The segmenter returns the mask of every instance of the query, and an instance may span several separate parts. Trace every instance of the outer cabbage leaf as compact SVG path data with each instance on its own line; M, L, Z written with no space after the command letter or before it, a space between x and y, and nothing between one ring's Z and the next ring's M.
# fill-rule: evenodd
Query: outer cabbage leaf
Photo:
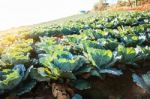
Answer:
M72 84L73 86L79 90L83 90L91 88L91 87L90 83L84 80L75 80Z
M77 60L72 59L70 60L63 58L59 58L61 59L55 59L54 61L54 65L58 67L61 71L68 72L66 71L70 72L68 71L73 71L77 65Z
M3 69L5 70L1 71L0 79L1 77L0 86L0 90L10 90L14 88L21 82L22 78L22 77L18 71L19 70L17 70Z
M44 51L48 53L50 50L52 46L52 45L56 44L56 40L54 38L44 37L40 37L40 41L42 42L36 43L37 50L36 50L39 54L40 51Z
M106 74L110 74L118 76L122 75L124 73L120 70L118 70L114 68L110 68L106 69L103 69L99 70L99 73L102 74L102 73Z
M145 46L147 47L142 48L138 46L135 48L131 47L127 47L127 48L120 45L119 47L118 45L118 54L122 56L122 60L123 62L132 63L142 59L149 58L150 54L150 50L149 47Z
M44 54L43 57L39 58L39 63L47 67L53 68L52 64L50 63L53 61L53 57L52 56L48 54Z
M148 46L147 46L142 49L144 53L146 58L150 59L150 47Z
M108 65L106 64L108 64L112 61L113 57L113 53L109 50L104 50L98 49L88 48L87 51L88 57L90 61L91 61L93 65L98 67L101 68L106 68L104 67Z
M84 66L80 68L74 73L77 75L85 73L90 73L92 69L92 66Z
M119 55L123 56L122 57L122 61L127 62L132 62L136 61L136 59L138 52L137 54L135 48L132 47L126 48L120 45L119 47L118 45L118 51Z
M76 55L78 56L74 56L74 58L76 61L76 66L74 70L75 71L81 68L82 66L83 68L83 64L88 63L88 61L84 56Z
M48 68L40 67L38 68L32 68L30 72L30 74L31 78L32 78L38 81L48 81L51 79L49 78L54 79L58 79L58 75L52 74L52 73Z
M9 63L11 65L15 64L19 64L26 63L30 61L30 56L29 58L30 53L29 53L32 49L31 45L33 42L33 40L31 39L27 39L29 40L24 40L19 42L19 41L16 43L11 45L11 46L4 50L1 56L1 60L6 63L8 64Z
M148 80L147 77L144 75L143 78L136 74L133 74L132 77L134 83L135 82L140 87L147 91L147 92L150 92L150 87L147 85ZM145 81L143 80L144 77ZM146 81L146 82L145 82Z
M86 60L83 56L77 55L73 55L69 52L65 51L61 51L53 55L57 56L57 58L54 58L53 61L54 66L58 67L61 71L67 72L79 69L86 61Z
M72 43L79 43L81 40L87 38L83 35L69 35L68 37L67 35L67 40Z
M0 80L1 78L0 85L0 90L5 90L3 91L8 90L10 90L16 87L22 80L25 74L26 69L25 68L23 64L18 64L17 66L16 64L12 70L10 69L4 69L1 71L0 72Z
M126 46L134 46L138 44L142 44L146 39L146 36L141 36L131 35L127 35L129 36L124 36L123 39L122 39Z
M150 89L150 71L148 72L147 73L142 75L142 77L144 81L146 84L146 86L147 84Z
M98 39L99 45L105 48L105 49L114 50L117 48L118 44L117 40L115 39L110 39L112 38L107 39L101 38L102 39Z
M86 48L97 48L98 49L103 48L98 42L94 41L86 40L84 40L80 43L82 43L85 50L89 50Z
M58 67L57 67L52 63L53 59L51 55L46 55L46 56L39 59L39 61L44 67L49 68L52 74L56 76L59 76L60 75L60 71Z
M22 77L24 77L26 70L25 66L22 64L18 64L16 65L15 65L13 69L15 70L19 70L18 71Z
M19 95L19 96L29 92L34 88L37 83L36 80L29 80L25 82L23 82L18 86L17 86L15 90L13 90L11 94L15 95Z
M97 77L101 77L100 73L98 72L100 71L95 70L91 70L90 74L93 76Z
M59 58L72 59L73 59L73 56L70 52L66 51L58 51L54 53L56 54L55 55Z
M62 72L61 75L61 77L70 79L74 79L75 81L76 77L72 72Z

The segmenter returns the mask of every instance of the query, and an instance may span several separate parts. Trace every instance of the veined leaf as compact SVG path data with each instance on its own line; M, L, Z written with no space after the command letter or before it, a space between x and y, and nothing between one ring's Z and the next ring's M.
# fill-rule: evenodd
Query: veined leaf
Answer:
M101 69L100 68L99 73L110 74L118 76L122 75L124 73L120 70L118 70L114 68L109 68L107 69Z
M45 66L48 67L53 68L51 62L53 61L53 57L50 55L49 54L45 55L45 56L40 58L39 60L39 64L40 63Z
M73 86L79 90L83 90L91 88L90 83L84 80L76 80L75 82L74 80Z
M144 81L146 84L146 86L147 84L150 89L150 71L148 72L147 73L142 75L142 77Z
M22 77L24 77L26 70L25 66L22 64L18 64L13 67L14 70L18 70L18 71Z
M88 50L88 48L95 48L100 49L98 48L103 48L103 47L99 45L99 43L95 41L85 40L83 41L82 42L82 43L84 47L85 50Z
M86 61L83 56L77 55L73 56L75 57L71 56L74 57L72 59L64 58L59 58L59 57L53 60L54 65L60 69L61 71L68 72L79 69L85 62Z
M116 49L119 43L118 43L116 39L110 39L112 38L108 39L100 38L102 39L98 39L99 44L106 49L112 50L112 51Z
M20 96L21 95L22 95L29 92L34 88L37 83L36 80L32 80L27 82L22 83L14 90L13 91L11 94Z
M92 64L98 67L99 68L103 68L101 67L105 68L105 65L106 67L108 63L109 64L112 60L113 56L113 53L109 50L105 50L97 49L89 48L87 49L88 55L88 57L91 62L92 60Z
M0 80L1 78L0 83L0 89L3 90L10 90L14 88L21 82L22 78L21 73L20 75L20 71L16 70L4 69L5 70L1 71Z
M54 61L54 65L58 67L60 70L68 72L66 71L73 71L75 69L76 65L76 60L72 59L70 60L63 58L59 58L61 59L55 59Z
M73 55L69 52L67 51L58 51L56 52L55 52L57 57L59 58L72 59L73 59Z
M19 42L19 41L15 44L13 44L8 48L4 50L1 56L1 60L6 63L9 64L13 65L16 64L21 64L29 62L30 58L29 55L31 54L29 53L32 49L31 45L33 42L33 40L31 39L27 39L29 40L23 40Z
M72 72L63 72L59 75L61 75L61 77L69 79L74 79L75 81L76 77Z
M136 51L133 47L127 48L126 48L122 46L118 46L118 51L119 55L122 55L122 61L127 62L134 62L136 59L137 55Z
M48 68L40 67L38 68L32 68L30 72L30 74L31 78L32 78L39 81L49 81L51 79L58 79L58 76L60 75L53 74Z
M133 74L132 76L133 82L134 82L140 87L149 92L150 92L150 88L145 82L143 79L144 78L142 78L136 74ZM146 79L145 78L145 80L146 80Z
M100 73L96 70L91 70L90 74L91 74L92 76L101 77Z
M81 74L86 73L90 73L92 69L92 66L84 66L82 67L75 72L75 74Z

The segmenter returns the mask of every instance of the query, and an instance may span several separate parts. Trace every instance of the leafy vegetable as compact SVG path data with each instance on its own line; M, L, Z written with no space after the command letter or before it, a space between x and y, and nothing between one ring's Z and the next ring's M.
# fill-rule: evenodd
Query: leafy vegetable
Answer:
M132 75L133 81L134 82L139 86L145 90L149 92L150 91L149 87L145 82L143 79L144 78L142 78L136 74L134 74Z
M51 24L50 22L38 25L34 25L31 27L24 27L17 29L13 31L6 31L9 33L2 33L0 40L0 94L9 93L16 95L21 95L31 91L35 86L37 82L45 81L49 83L53 82L66 84L70 86L79 90L89 89L91 87L89 82L89 78L93 78L97 77L100 79L107 74L112 75L115 77L126 74L129 72L133 73L132 77L133 81L140 87L149 92L150 88L149 74L148 69L150 57L150 26L149 21L150 11L137 12L139 11L128 12L104 13L101 15L98 13L92 13L80 16L75 18L71 18L62 22ZM82 99L81 95L75 94L72 99Z
M32 81L25 82L20 84L11 94L19 96L29 92L33 89L31 88L34 88L37 83L35 80L30 80Z
M17 86L22 80L24 76L26 70L24 66L25 65L19 64L17 66L16 64L12 70L10 69L4 69L4 70L0 72L0 80L1 78L0 85L0 90L3 91L7 90L11 90Z
M75 80L77 81L73 82L73 86L79 90L89 89L91 87L89 82L88 82L84 80Z
M90 48L88 48L87 51L88 57L90 61L91 61L93 65L99 68L106 68L104 67L108 65L106 64L108 64L112 61L113 55L113 53L109 50L105 50Z

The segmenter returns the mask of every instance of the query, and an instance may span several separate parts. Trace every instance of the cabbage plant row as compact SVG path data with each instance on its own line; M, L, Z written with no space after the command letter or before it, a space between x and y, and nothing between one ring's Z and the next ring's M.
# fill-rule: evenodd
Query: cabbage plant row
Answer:
M101 15L98 13L91 14L84 17L69 19L65 22L52 24L47 23L33 26L28 29L24 31L18 32L16 37L12 38L10 37L3 38L0 44L0 94L6 94L19 95L19 96L31 91L36 85L37 87L37 82L46 82L50 83L53 82L66 84L78 90L83 90L91 88L91 84L88 79L94 77L101 79L105 79L105 75L111 75L115 77L123 75L125 70L131 70L132 74L131 78L135 84L144 89L148 93L150 93L150 69L143 73L137 73L136 70L142 68L149 68L150 64L150 14L149 10L144 12L121 12L113 14L104 13L104 15ZM18 36L20 37L16 38Z

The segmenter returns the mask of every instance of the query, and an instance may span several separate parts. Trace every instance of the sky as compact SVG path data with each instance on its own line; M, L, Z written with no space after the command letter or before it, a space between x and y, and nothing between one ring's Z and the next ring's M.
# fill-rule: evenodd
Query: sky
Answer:
M78 13L82 10L88 10L92 9L93 5L100 0L0 0L0 30L4 30L9 28L21 26L25 25L29 25L52 20L57 19L68 16L73 15ZM112 3L115 0L108 0L108 2Z

